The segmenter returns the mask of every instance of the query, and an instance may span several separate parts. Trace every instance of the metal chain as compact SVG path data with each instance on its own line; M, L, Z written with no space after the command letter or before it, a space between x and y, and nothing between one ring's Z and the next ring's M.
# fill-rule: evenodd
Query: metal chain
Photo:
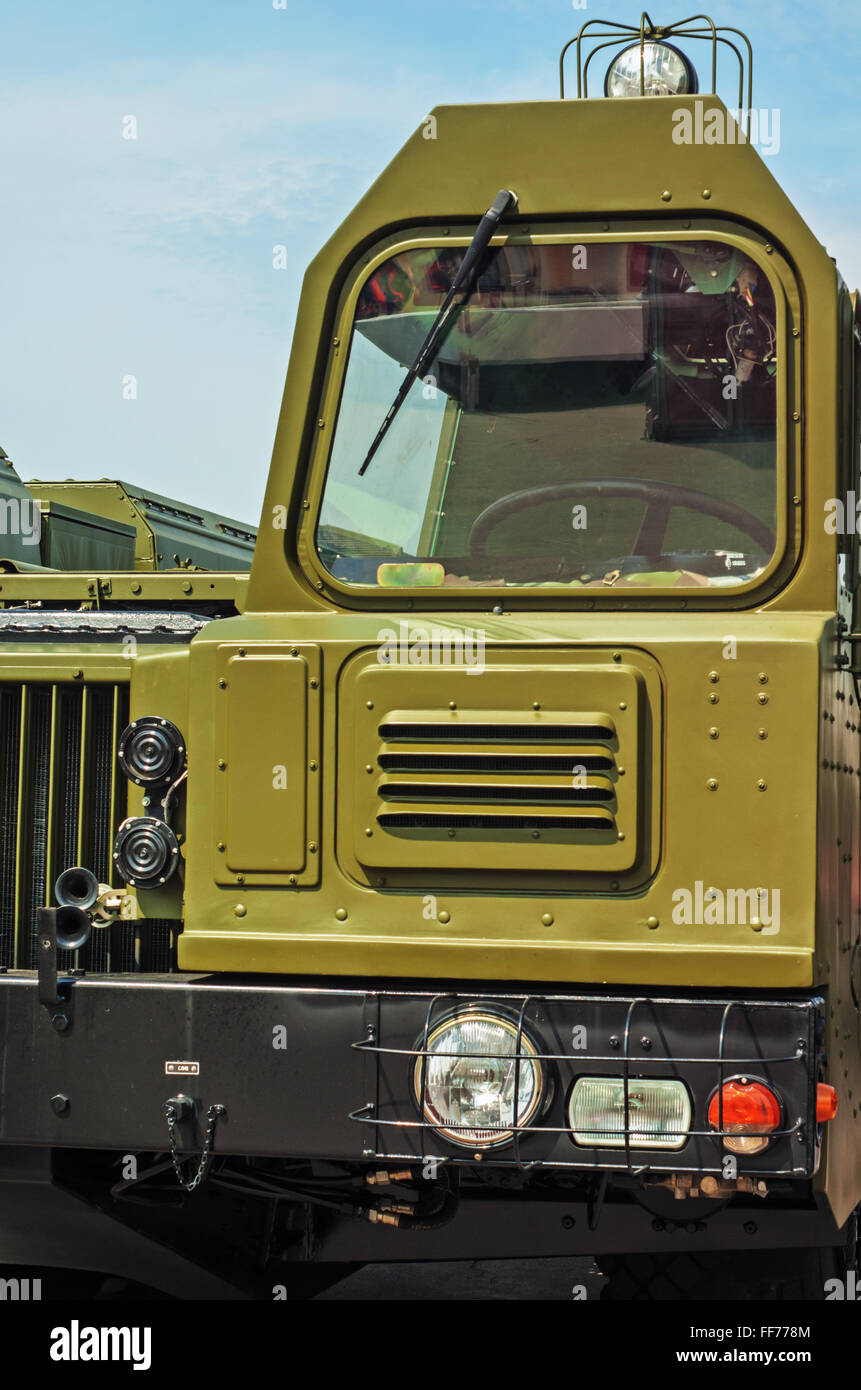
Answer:
M190 1193L203 1183L207 1177L212 1157L212 1152L217 1122L220 1117L226 1114L226 1107L220 1104L211 1105L207 1113L207 1125L203 1148L197 1169L193 1177L187 1182L177 1151L176 1123L177 1117L177 1107L170 1103L165 1106L165 1116L167 1121L172 1165L179 1184L185 1191Z

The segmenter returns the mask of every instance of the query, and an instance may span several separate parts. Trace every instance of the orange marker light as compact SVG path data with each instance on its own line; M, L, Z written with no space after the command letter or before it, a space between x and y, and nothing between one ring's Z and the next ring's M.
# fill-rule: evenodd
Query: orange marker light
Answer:
M816 1120L821 1123L829 1121L836 1117L838 1109L838 1095L835 1088L825 1083L817 1083Z

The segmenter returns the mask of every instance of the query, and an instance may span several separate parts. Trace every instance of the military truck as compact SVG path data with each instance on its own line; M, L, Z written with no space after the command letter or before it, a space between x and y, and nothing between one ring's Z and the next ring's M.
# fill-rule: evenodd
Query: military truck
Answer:
M251 574L211 573L192 546L202 532L245 545L243 529L119 485L34 485L50 542L41 572L11 558L1 579L3 872L0 882L0 1258L9 1269L120 1277L178 1298L306 1297L366 1262L582 1254L596 1257L610 1298L831 1297L855 1271L861 1187L859 550L854 501L859 485L861 320L856 299L753 145L749 44L705 19L658 27L645 14L639 27L589 21L562 54L560 99L434 109L313 262L305 280ZM135 563L58 565L67 508L88 514ZM715 94L725 59L740 70L737 113ZM611 63L596 96L594 58Z

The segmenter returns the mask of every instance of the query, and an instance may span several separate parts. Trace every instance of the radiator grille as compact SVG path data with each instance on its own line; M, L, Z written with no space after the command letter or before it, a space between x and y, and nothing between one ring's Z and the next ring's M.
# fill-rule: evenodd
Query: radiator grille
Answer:
M425 742L450 744L454 741L469 744L476 742L491 744L513 742L527 744L566 743L571 740L612 739L616 734L610 718L597 722L569 723L555 721L545 725L497 722L460 722L454 732L449 724L438 724L429 722L415 723L396 721L381 725L380 734L383 739L414 740Z
M343 673L339 687L339 786L337 824L339 855L352 876L377 888L431 892L470 886L495 891L619 891L653 870L656 849L657 805L652 794L659 757L656 722L661 691L656 676L650 693L636 653L581 650L575 657L559 648L529 648L527 652L490 648L483 672L460 666L392 667L379 663L376 653L359 653Z
M101 882L111 883L111 848L116 828L126 813L126 784L117 765L115 751L120 732L128 721L128 692L126 684L96 683L84 686L70 683L27 682L18 684L0 683L0 966L34 969L36 909L54 902L53 888L58 872L76 862L92 869ZM143 954L170 960L172 949L170 923L147 923L122 922L95 932L76 963L93 971L157 968L143 963L141 942L147 943ZM60 965L67 969L72 963L70 953L60 953Z
M380 828L390 833L426 831L447 836L464 831L485 832L527 831L534 835L568 831L616 837L617 735L613 720L606 716L567 717L555 714L545 722L504 720L416 721L389 718L379 726L380 745L376 761L383 774L376 788L380 803L375 817Z

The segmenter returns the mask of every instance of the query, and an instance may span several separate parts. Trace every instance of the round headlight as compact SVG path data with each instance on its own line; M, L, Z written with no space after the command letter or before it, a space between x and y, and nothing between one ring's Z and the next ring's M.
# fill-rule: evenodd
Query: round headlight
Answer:
M165 884L175 871L179 860L179 848L175 834L168 825L154 817L129 817L119 828L114 844L113 859L120 877L126 882L140 889L155 888Z
M433 1029L428 1038L422 1095L422 1057L417 1057L413 1074L414 1097L423 1115L443 1137L461 1146L487 1148L512 1139L511 1125L524 1126L532 1123L539 1111L545 1088L543 1067L537 1059L537 1048L521 1030L519 1070L516 1061L518 1024L498 1014L476 1010L454 1015ZM515 1111L515 1083L518 1091Z
M605 96L616 97L687 95L698 93L698 82L695 70L686 56L668 43L647 42L643 45L642 73L644 89L641 93L641 48L639 43L624 50L613 60L607 72L604 88Z
M120 738L118 748L118 758L125 775L139 786L172 781L182 767L185 755L184 741L180 732L172 722L163 718L151 716L137 719L127 726Z

